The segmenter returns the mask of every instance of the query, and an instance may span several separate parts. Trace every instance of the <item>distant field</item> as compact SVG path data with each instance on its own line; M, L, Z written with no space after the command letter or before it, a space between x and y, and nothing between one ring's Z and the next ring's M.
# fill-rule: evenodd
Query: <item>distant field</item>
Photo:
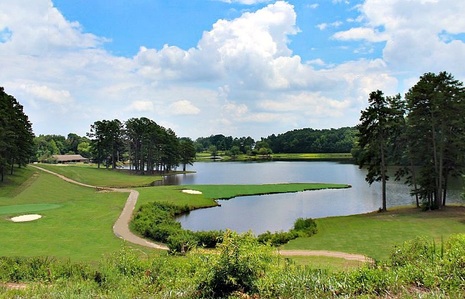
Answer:
M300 161L323 160L345 160L352 159L352 155L349 153L294 153L290 154L284 153L277 153L273 154L268 157L257 156L239 155L233 159L229 156L225 156L221 151L218 155L219 155L221 161L240 161L259 160L263 160L288 161ZM211 161L211 154L204 152L202 153L197 153L196 160L199 161Z

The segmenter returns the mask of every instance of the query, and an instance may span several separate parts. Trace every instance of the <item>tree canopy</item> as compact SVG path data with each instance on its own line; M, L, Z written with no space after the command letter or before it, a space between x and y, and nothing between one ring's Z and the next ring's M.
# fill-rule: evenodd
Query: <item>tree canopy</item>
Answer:
M405 176L408 184L413 186L412 193L420 198L427 208L440 208L446 205L448 178L452 175L461 175L463 171L465 152L465 90L462 82L456 80L450 73L442 72L438 74L427 73L420 77L419 81L405 94L405 99L401 100L400 96L385 98L381 91L371 93L369 101L370 105L361 115L359 127L358 144L361 150L358 155L358 159L361 166L368 166L368 171L367 179L370 184L375 180L386 180L386 163L394 164L400 167L397 173L398 178ZM383 209L385 202L385 195L383 191Z
M33 143L34 135L32 130L32 126L23 110L23 106L12 96L4 92L4 88L0 86L0 180L3 181L6 168L10 168L10 174L13 174L14 170L14 165L22 166L28 163L33 154Z

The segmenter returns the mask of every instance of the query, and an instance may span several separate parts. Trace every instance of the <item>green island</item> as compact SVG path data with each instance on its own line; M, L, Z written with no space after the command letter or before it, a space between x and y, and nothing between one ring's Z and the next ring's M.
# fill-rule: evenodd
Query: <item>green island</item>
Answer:
M225 232L223 242L215 248L216 254L197 248L184 255L170 255L164 250L151 249L132 244L116 237L111 228L125 204L127 193L112 192L107 188L144 186L161 178L157 176L140 176L121 171L110 171L87 165L60 166L40 164L40 166L87 184L98 184L100 188L89 188L73 184L29 166L18 170L3 183L0 189L0 228L2 232L2 245L0 249L0 293L2 297L47 295L51 298L74 297L80 298L93 297L109 298L122 297L159 298L226 297L234 298L252 294L265 298L352 297L377 297L389 294L403 297L414 296L418 290L435 299L446 287L448 294L464 295L459 283L450 280L451 271L465 271L456 263L463 259L465 237L457 234L463 233L465 226L463 222L464 207L450 206L440 211L424 212L415 208L399 208L382 213L315 219L319 231L312 237L294 239L278 249L297 251L323 250L364 255L373 259L374 263L317 255L276 255L276 248L258 243L254 235ZM256 194L299 191L326 188L344 188L349 186L328 184L272 184L268 185L206 185L182 186L182 189L190 188L203 192L199 194L184 194L179 186L135 187L140 194L137 207L153 201L164 202L193 209L215 205L214 199ZM26 212L42 214L42 218L32 222L14 223L8 219Z

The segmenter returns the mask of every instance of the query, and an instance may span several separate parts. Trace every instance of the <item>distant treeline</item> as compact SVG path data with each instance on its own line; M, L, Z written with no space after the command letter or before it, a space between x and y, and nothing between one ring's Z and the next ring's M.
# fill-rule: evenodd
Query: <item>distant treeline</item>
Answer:
M250 137L239 137L225 136L221 134L197 138L194 142L187 138L172 138L173 142L167 142L166 136L175 136L175 132L168 130L171 134L166 134L165 129L156 125L153 121L141 117L141 119L132 119L123 124L117 120L109 121L97 121L91 127L92 133L82 137L70 132L66 137L59 135L41 135L34 138L34 150L35 154L32 160L44 162L53 160L53 155L62 154L79 154L96 162L107 162L111 164L118 161L131 160L139 162L133 164L140 166L141 161L151 164L162 156L166 159L169 155L176 157L170 164L174 166L181 162L181 164L192 163L193 146L196 152L209 152L213 155L222 154L230 156L236 156L241 154L250 155L265 155L273 153L350 153L354 145L357 129L350 127L318 130L309 128L292 130L282 134L272 135L257 141ZM117 134L114 139L110 133L114 131L107 129L111 124L115 124ZM165 150L163 156L158 152L161 148ZM108 142L108 150L104 148ZM185 148L189 149L185 154ZM99 133L95 134L96 128Z
M256 142L252 137L233 138L232 136L216 135L212 135L209 137L203 137L196 139L195 144L198 152L207 151L213 152L215 150L219 151L232 152L238 154L251 154L258 153L268 148L269 152L278 153L350 153L353 147L356 138L357 130L355 127L345 127L337 129L325 129L319 130L310 128L298 129L277 135L273 134Z

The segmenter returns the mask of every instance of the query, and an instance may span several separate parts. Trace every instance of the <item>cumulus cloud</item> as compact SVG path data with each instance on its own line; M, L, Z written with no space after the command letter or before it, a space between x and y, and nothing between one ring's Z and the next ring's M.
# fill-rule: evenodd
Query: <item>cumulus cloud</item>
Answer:
M196 107L193 103L187 100L180 100L175 102L170 105L170 110L173 115L196 115L200 113L200 109Z
M70 92L66 90L59 90L51 88L48 86L31 83L32 84L22 84L18 87L23 90L32 97L36 99L45 101L57 104L66 104L72 102L72 98Z
M465 33L465 20L461 17L465 11L465 2L461 1L447 0L442 1L424 0L409 1L395 0L386 1L374 0L367 0L358 7L360 13L359 20L362 20L363 26L350 29L336 33L333 37L342 40L362 40L370 42L386 42L382 57L397 71L407 69L412 72L421 72L446 70L460 74L464 74L457 62L465 60L465 45L462 39L454 38L455 34ZM447 34L447 39L441 38L442 34Z
M367 0L357 7L358 16L344 26L350 26L334 34L331 41L340 43L381 44L383 49L379 57L351 60L328 66L320 56L307 61L292 52L290 38L298 33L296 7L282 0L253 11L249 11L234 19L221 19L212 24L211 30L205 31L195 47L184 49L174 45L152 48L142 46L135 57L121 57L103 50L103 44L109 40L84 31L80 24L66 20L49 0L6 0L0 2L0 64L5 71L0 72L0 80L8 93L15 95L22 102L38 133L85 133L91 123L97 120L118 118L122 120L148 113L157 123L173 126L178 135L195 137L218 133L245 136L260 137L298 127L324 128L355 125L371 91L380 89L389 95L399 92L424 72L446 70L464 78L465 45L458 35L465 32L465 2L452 0L435 1ZM321 30L329 27L342 28L340 23L320 23ZM52 109L56 106L67 107L72 105L72 110ZM251 0L241 4L257 4ZM310 4L313 9L319 6Z
M154 106L152 102L150 101L145 101L141 100L139 101L135 101L131 103L128 109L128 110L133 111L143 112L152 111L154 110Z

